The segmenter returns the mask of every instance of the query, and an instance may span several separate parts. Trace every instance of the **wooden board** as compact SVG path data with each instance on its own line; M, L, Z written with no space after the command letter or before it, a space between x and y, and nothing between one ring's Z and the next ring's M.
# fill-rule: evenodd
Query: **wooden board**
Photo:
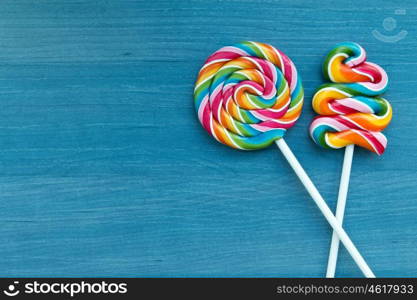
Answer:
M321 277L325 274L331 230L277 149L273 147L258 152L239 152L217 143L205 133L197 121L192 100L193 85L198 71L208 55L222 46L245 40L266 42L278 47L294 60L303 79L306 101L302 117L285 138L330 205L334 209L344 151L326 151L313 144L306 131L314 115L310 106L312 93L323 81L320 72L323 56L336 42L357 41L366 48L370 60L385 67L392 81L386 96L394 107L394 118L386 132L389 142L386 153L380 157L361 149L355 150L345 227L377 276L415 276L417 271L417 140L416 135L417 99L415 89L417 82L416 22L417 8L415 1L405 0L398 4L386 1L261 1L257 0L213 1L68 1L1 0L0 8L0 276L272 276ZM342 248L337 276L361 276L360 271ZM385 42L373 36L373 29L392 37L406 29L407 37L395 43ZM390 32L383 28L383 21L390 16L397 21L397 27Z

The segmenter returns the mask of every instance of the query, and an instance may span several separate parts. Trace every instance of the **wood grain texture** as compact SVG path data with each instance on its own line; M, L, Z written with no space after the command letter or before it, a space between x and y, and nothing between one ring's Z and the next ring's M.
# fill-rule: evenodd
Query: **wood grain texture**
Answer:
M416 24L417 6L414 0L404 0L399 3L373 0L367 1L291 1L230 0L226 1L139 1L1 0L0 5L0 246L0 276L324 276L331 235L330 229L276 148L247 153L233 150L217 143L204 132L196 118L192 101L193 84L199 69L207 56L220 47L244 40L255 40L270 43L287 53L297 65L306 91L306 103L302 117L285 138L330 205L334 208L344 151L326 151L313 144L306 132L314 114L309 105L313 91L322 81L320 71L323 54L337 42L349 40L359 42L368 50L369 59L385 67L392 82L386 97L394 107L394 118L386 133L390 144L382 158L359 148L355 153L345 221L345 227L377 276L415 276L417 272L417 140L416 136L417 98L415 91L417 80ZM391 16L397 20L399 28L409 31L406 38L394 44L378 41L371 33L374 28L383 32L382 21ZM343 248L337 271L338 276L361 276L360 272ZM398 8L407 10L405 15L394 15Z

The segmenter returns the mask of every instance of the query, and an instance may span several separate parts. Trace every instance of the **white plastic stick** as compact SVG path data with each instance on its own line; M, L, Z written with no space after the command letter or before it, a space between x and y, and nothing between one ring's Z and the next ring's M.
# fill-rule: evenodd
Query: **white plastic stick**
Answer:
M324 200L311 180L294 155L286 143L283 138L281 138L275 142L289 163L320 210L328 222L337 234L344 245L365 276L369 278L374 278L375 276L357 249L349 237Z
M348 145L345 149L344 159L343 164L340 182L337 204L336 213L336 218L342 226L343 223L344 213L346 204L346 200L348 191L349 181L354 150L354 145ZM329 278L334 278L335 274L336 267L338 255L339 245L339 239L337 234L334 230L333 232L329 256L326 277Z

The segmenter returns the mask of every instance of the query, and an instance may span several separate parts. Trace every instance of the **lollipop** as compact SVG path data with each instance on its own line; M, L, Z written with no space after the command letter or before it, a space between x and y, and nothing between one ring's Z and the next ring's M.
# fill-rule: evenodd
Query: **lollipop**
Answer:
M199 119L204 128L218 141L231 147L246 150L253 150L267 147L276 140L283 137L287 129L294 125L301 113L304 95L302 85L294 65L286 55L269 45L251 42L245 42L234 46L222 48L210 56L200 71L195 88L195 103Z
M392 108L388 101L378 96L387 90L388 78L386 73L380 66L366 61L366 52L359 44L349 42L336 45L328 54L323 65L324 78L335 83L324 84L318 89L313 98L312 104L315 112L321 115L315 118L310 127L310 133L313 140L319 145L325 148L335 149L346 147L339 190L336 213L337 218L342 224L346 201L351 167L355 144L381 155L387 146L387 139L381 132L389 123L392 117ZM327 277L334 277L338 252L339 240L334 231L332 239L327 271Z
M290 59L280 51L269 45L255 42L243 42L235 45L221 48L208 58L199 73L194 92L194 101L199 120L206 131L218 141L233 148L245 150L254 150L264 148L275 142L329 223L335 231L365 275L372 277L372 272L317 190L312 182L282 137L290 127L294 125L301 113L304 94L301 82L294 65Z

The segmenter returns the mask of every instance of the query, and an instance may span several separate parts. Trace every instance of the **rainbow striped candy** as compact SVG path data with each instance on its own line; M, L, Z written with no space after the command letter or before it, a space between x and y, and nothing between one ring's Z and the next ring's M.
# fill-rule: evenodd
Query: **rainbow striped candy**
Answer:
M282 52L267 44L248 41L219 49L209 57L200 71L194 88L194 101L199 120L203 126L217 141L234 148L245 150L251 150L260 149L268 146L276 140L283 137L287 129L294 125L301 112L304 94L300 78L292 61Z
M366 61L366 52L360 45L350 42L337 44L328 54L323 65L323 71L325 78L333 82L319 87L312 100L312 105L315 112L321 115L314 119L310 127L310 135L317 144L327 148L341 148L351 144L355 144L381 155L387 146L387 138L380 132L390 123L392 116L392 108L388 101L378 96L387 90L388 83L388 77L385 71L380 66Z

